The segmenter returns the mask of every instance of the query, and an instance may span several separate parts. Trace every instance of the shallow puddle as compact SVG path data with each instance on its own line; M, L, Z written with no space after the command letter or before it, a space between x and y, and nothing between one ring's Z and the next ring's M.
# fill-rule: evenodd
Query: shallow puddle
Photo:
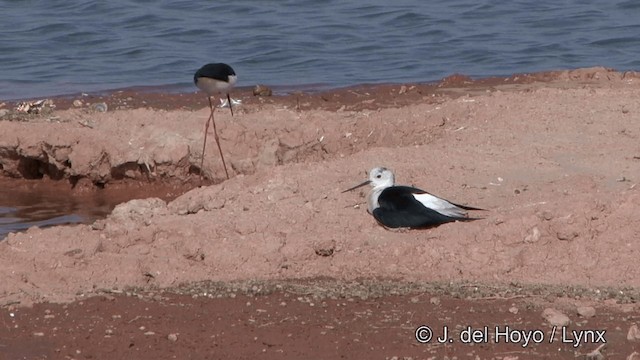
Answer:
M35 226L43 228L52 226L83 223L88 224L100 218L105 218L113 209L116 205L133 199L156 197L169 201L189 190L193 186L174 186L159 184L114 185L108 186L103 189L72 189L68 183L37 180L13 180L1 179L0 184L0 240L4 239L9 233L23 231Z

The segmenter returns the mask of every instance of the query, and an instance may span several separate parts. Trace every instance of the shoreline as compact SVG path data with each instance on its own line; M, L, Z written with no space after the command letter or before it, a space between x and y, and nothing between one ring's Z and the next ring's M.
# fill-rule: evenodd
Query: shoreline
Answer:
M595 73L606 77L624 79L640 77L639 71L623 71L602 67L593 67L568 70L556 70L533 73L518 73L502 77L483 77L473 78L467 75L454 73L437 81L408 83L372 83L357 84L341 87L328 87L316 88L312 85L288 86L284 85L278 86L262 85L275 89L273 96L254 96L252 92L257 84L236 87L231 93L243 100L248 100L252 98L273 99L285 99L291 97L307 97L312 100L320 98L328 103L334 101L343 102L339 105L346 105L355 99L347 95L354 93L360 94L372 91L398 91L403 87L410 87L417 92L426 96L445 94L451 96L462 96L465 90L472 93L484 90L493 90L514 85L530 85L534 83L568 83L574 81L581 81L587 83L597 83L603 79L593 77ZM6 100L0 99L0 104L4 103L3 108L8 109L17 106L20 102L50 99L54 101L58 110L74 109L73 100L79 100L93 103L111 101L117 109L151 108L155 109L172 110L196 106L203 107L207 105L205 95L194 87L192 91L174 91L170 88L181 87L176 85L160 86L149 86L140 85L86 93L73 93L42 97ZM389 106L406 106L407 102L392 102L378 101L376 105ZM410 92L402 92L411 101L417 100ZM278 104L278 100L272 100Z

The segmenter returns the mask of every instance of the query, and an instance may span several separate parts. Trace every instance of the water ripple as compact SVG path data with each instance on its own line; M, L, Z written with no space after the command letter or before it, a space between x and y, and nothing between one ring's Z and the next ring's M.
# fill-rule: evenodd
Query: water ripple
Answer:
M0 100L146 85L178 84L188 91L192 91L191 77L194 70L206 62L221 61L232 64L240 76L240 85L248 86L258 83L277 85L324 84L335 87L361 83L432 81L454 73L484 76L598 65L625 70L637 70L640 50L638 10L640 3L632 0L552 1L479 1L424 2L416 0L399 0L393 3L377 0L361 3L321 0L267 2L255 0L225 0L214 2L199 0L170 1L166 0L60 1L26 1L0 1Z

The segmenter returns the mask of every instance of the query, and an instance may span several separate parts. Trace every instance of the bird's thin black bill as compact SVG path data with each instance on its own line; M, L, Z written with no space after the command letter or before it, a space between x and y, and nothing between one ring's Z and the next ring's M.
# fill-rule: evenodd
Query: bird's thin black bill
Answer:
M363 186L370 184L371 181L369 180L366 181L360 184L346 190L342 191L342 193L343 193L354 190Z

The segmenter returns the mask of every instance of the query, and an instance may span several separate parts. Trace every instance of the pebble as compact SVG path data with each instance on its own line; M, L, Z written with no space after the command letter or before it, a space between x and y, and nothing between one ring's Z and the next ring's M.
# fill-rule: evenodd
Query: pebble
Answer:
M167 336L167 339L172 342L176 342L178 339L178 335L176 333L172 333Z
M95 111L100 112L107 112L108 108L108 107L106 103L95 103L97 104L93 104L92 107Z
M555 309L551 308L545 308L541 316L551 325L560 327L569 325L570 321L569 317L563 313Z
M585 359L588 360L604 360L605 358L603 354L601 353L599 349L597 349L585 355Z
M77 99L75 100L74 100L72 105L75 107L81 107L83 106L83 102L81 100Z
M628 356L627 356L626 360L640 360L640 353L639 353L635 351Z
M534 226L531 230L529 234L524 238L524 242L529 243L533 243L537 242L540 238L541 237L541 233L539 229L537 229L539 228Z
M633 324L629 329L627 335L627 340L632 341L640 341L640 330L636 324Z
M509 308L508 311L513 314L517 314L519 311L519 309L517 307L513 306Z
M577 312L579 316L586 318L591 318L595 316L596 314L596 309L590 306L581 306L577 308Z
M255 86L253 90L253 95L256 96L272 96L272 90L267 86L258 84L258 85Z

